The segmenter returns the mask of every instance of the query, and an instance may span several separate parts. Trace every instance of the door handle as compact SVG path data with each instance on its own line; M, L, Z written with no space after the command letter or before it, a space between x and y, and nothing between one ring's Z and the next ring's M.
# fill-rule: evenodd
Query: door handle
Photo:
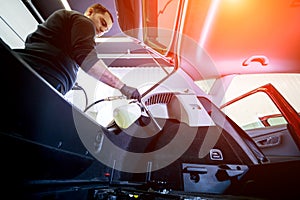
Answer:
M263 139L256 140L257 145L262 148L270 147L275 146L280 144L281 140L280 136L268 136L267 138L263 138Z

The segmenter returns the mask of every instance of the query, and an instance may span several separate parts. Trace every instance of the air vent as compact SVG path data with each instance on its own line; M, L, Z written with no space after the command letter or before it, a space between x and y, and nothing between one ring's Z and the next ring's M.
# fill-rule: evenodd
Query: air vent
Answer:
M155 94L151 96L145 101L145 105L150 106L148 105L157 104L168 104L171 100L174 95L174 93L157 93L159 94Z

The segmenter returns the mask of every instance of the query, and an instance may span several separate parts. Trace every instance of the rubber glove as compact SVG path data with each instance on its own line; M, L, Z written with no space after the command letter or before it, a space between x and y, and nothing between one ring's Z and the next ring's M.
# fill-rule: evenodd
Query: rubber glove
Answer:
M137 99L139 101L141 100L141 96L139 92L136 88L128 86L125 83L124 85L120 90L120 92L124 95L129 99Z

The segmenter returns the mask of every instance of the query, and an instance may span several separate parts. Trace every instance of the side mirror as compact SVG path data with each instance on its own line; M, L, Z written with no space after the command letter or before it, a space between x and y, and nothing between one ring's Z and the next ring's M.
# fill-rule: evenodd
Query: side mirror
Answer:
M121 129L125 129L127 128L135 122L141 115L141 109L139 105L135 103L130 103L132 104L123 105L118 107L114 109L113 113L113 117L116 123Z

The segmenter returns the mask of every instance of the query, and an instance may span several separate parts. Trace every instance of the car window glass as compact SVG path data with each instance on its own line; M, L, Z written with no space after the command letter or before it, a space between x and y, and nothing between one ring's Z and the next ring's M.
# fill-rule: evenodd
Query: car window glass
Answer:
M283 124L288 124L281 115L280 117L280 112L268 96L267 94L260 92L251 95L223 108L222 111L226 114L233 120L241 127L245 130L270 126L278 125Z

